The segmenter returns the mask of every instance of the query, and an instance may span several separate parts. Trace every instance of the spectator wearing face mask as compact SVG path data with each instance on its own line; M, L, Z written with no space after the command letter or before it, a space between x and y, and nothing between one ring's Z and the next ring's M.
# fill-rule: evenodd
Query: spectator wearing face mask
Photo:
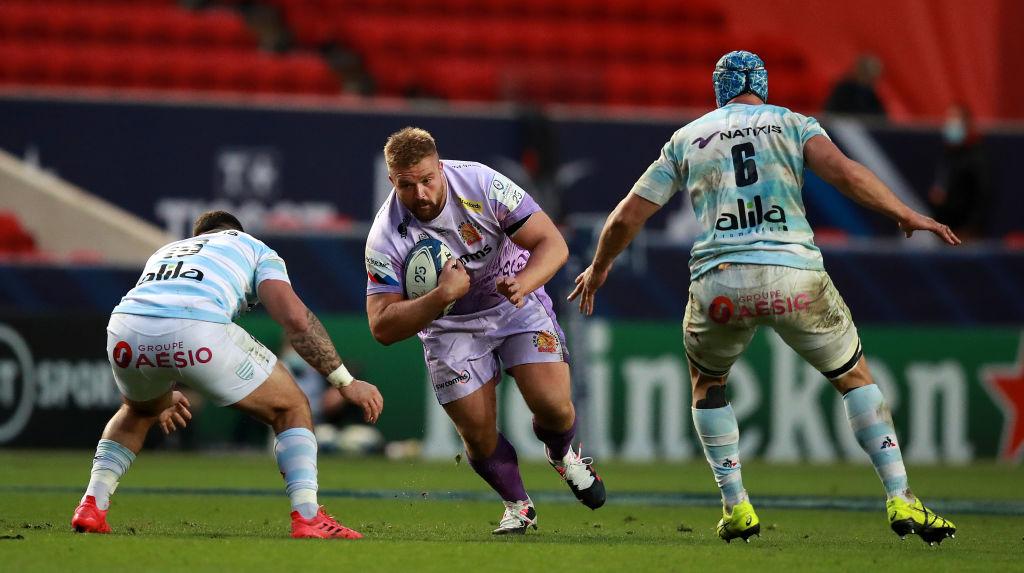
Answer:
M986 234L985 224L988 213L992 187L987 155L982 137L975 126L970 111L964 104L954 103L949 109L942 130L943 146L937 169L935 180L928 195L935 219L946 224L962 238L983 238Z

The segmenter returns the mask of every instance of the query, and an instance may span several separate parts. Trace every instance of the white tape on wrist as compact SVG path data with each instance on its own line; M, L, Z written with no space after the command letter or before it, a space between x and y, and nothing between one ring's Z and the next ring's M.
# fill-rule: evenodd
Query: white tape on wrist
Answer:
M354 381L354 377L348 371L344 364L342 364L327 376L327 379L330 384L336 388L347 387Z

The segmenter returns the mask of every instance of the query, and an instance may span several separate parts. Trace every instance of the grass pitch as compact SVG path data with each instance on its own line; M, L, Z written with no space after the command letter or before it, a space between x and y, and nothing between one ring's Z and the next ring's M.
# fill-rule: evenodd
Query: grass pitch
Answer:
M363 533L364 540L293 540L289 536L288 503L273 458L268 454L188 454L143 452L116 492L108 519L115 533L108 535L73 534L69 521L88 479L92 452L0 451L0 557L4 571L214 571L283 571L315 569L362 571L514 571L580 569L588 571L862 571L866 570L981 571L1019 571L1024 560L1024 468L982 463L968 467L910 467L911 485L930 507L958 523L957 538L932 548L914 536L902 541L888 529L879 482L869 466L835 466L744 464L744 480L762 521L762 538L725 544L713 532L721 511L711 473L703 462L670 465L601 463L599 469L609 490L609 504L594 512L579 504L548 466L525 463L522 476L537 505L540 528L521 537L494 537L489 533L501 516L501 504L467 465L321 456L320 465L321 501L341 522Z

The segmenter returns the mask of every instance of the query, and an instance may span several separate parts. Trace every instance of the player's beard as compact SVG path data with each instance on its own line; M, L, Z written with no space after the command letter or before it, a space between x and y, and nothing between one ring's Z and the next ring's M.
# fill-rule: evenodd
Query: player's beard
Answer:
M430 221L436 218L441 212L445 205L447 194L447 185L446 181L442 179L442 190L439 196L436 204L430 201L418 201L412 210L417 219L421 221Z

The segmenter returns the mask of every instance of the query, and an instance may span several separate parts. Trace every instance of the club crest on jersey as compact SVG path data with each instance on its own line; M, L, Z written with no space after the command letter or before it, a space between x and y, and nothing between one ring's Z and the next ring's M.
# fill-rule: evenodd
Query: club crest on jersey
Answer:
M467 245L472 245L482 240L482 237L479 231L471 222L468 221L463 223L459 226L459 232L462 239Z
M546 352L553 353L558 351L558 338L552 333L548 331L540 331L535 334L532 341L539 352Z

